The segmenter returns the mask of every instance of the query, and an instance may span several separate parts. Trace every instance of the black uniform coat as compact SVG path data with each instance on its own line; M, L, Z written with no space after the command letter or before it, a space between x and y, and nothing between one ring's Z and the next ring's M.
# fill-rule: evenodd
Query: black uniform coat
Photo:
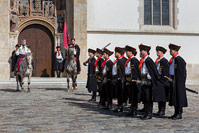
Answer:
M124 96L124 89L125 73L125 67L124 65L125 63L123 58L119 59L118 59L116 63L117 63L116 65L116 69L117 73L116 78L112 83L113 84L112 89L112 98L123 98Z
M149 57L145 60L145 63L151 77L152 84L153 100L155 102L165 101L166 100L165 97L165 89L162 90L162 88L160 88L161 84L163 84L163 82L161 82L161 79L159 74L158 73L157 68L153 60Z
M162 84L160 84L159 88L161 89L159 90L166 91L161 93L163 94L165 93L164 99L162 100L165 100L161 102L164 102L169 101L169 96L170 84L166 78L163 77L165 76L169 77L169 64L168 60L164 57L159 61L160 65L160 69L161 73L160 77L161 77Z
M135 57L131 58L130 60L131 74L132 80L136 80L140 79L140 76L139 63L138 59ZM130 84L132 84L132 99L133 101L137 101L137 103L140 99L141 97L141 88L140 84L137 84L134 82Z
M102 92L102 97L105 98L111 98L111 86L112 76L112 72L113 62L111 60L107 60L109 61L106 61L106 74L107 82L103 83Z
M80 72L81 70L80 62L79 58L80 54L80 48L77 44L75 45L76 55L75 55L77 62L77 72Z
M94 64L96 60L93 56L90 60L89 58L88 71L88 76L86 88L87 88L89 92L93 91L97 91L97 84L95 76L95 68Z
M15 49L12 53L11 59L12 63L11 61L12 69L11 70L12 72L15 71L15 68L18 56L17 57L16 52Z
M103 58L100 58L98 62L96 68L97 66L98 72L99 73L96 73L97 82L98 86L98 91L101 93L102 91L102 83L103 79L102 74L103 76L102 71L103 71L101 66L104 60ZM100 94L100 95L101 95L101 94Z
M175 76L174 74L174 83L172 88L171 89L171 98L169 104L170 106L181 107L187 107L188 105L186 91L185 83L186 81L186 63L182 57L178 56L173 60L175 61L174 72Z

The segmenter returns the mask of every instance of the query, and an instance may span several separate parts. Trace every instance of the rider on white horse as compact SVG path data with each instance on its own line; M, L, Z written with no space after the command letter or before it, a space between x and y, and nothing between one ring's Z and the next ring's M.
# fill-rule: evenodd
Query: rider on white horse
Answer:
M18 70L20 64L22 60L25 56L27 53L31 53L30 49L28 48L26 44L26 40L24 39L23 38L22 43L18 49L16 51L16 55L18 56L17 61L15 68L15 76L16 74L16 73Z

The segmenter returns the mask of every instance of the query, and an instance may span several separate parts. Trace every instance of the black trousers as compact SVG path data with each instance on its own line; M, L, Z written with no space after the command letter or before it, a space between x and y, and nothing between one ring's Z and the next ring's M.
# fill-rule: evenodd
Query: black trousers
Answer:
M159 111L164 111L165 113L166 107L166 102L158 102L158 107Z
M122 106L125 101L125 93L124 82L123 84L122 80L118 80L117 83L117 96L118 102L118 106Z
M139 98L138 93L138 89L136 83L127 83L125 87L127 88L125 89L127 92L127 99L128 97L130 104L131 102L131 109L136 110L137 110L138 106L138 96Z
M152 86L144 85L141 87L143 97L144 99L143 98L145 113L147 115L152 115L153 110L153 106L152 91Z

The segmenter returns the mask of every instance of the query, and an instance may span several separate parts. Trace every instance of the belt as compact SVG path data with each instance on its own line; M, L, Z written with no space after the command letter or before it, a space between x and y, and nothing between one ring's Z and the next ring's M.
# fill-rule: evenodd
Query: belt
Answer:
M131 74L127 74L129 75L125 75L126 81L132 81L132 79Z
M141 79L147 79L147 74L143 74L142 76L141 74Z

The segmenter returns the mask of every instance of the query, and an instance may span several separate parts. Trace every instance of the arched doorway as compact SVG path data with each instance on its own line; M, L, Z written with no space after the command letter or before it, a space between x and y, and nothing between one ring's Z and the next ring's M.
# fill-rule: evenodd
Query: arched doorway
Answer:
M28 44L31 48L33 55L34 69L34 73L36 73L32 76L37 77L52 77L53 75L52 69L53 67L53 62L54 44L54 37L50 31L50 30L43 26L38 24L33 24L24 28L19 35L18 39L18 43L21 43L22 38L27 40L27 46Z

